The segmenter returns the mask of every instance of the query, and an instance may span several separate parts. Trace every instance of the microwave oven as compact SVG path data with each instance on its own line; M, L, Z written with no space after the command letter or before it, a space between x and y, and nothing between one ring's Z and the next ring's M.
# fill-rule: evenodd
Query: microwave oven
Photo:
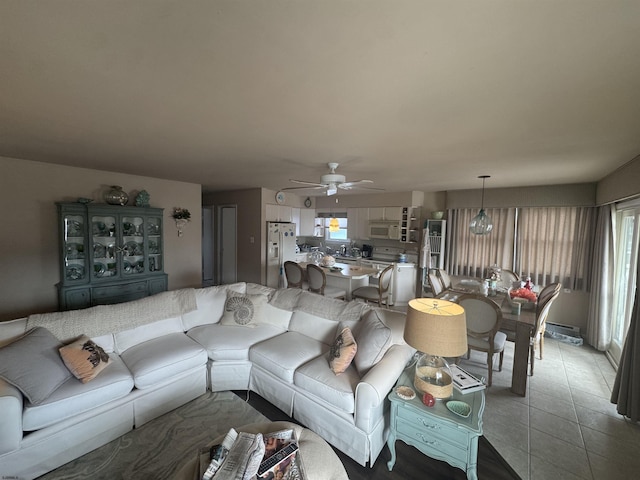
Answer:
M378 239L383 239L400 240L400 222L386 221L373 221L369 223L369 238Z

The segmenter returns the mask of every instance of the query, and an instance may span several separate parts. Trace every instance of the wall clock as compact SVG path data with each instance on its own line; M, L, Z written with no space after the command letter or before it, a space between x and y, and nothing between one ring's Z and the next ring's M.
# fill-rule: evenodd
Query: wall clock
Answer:
M310 208L312 204L310 197L307 197L304 202L305 207Z
M275 199L278 205L279 203L280 205L284 203L286 198L285 193L281 191L278 191L276 194Z

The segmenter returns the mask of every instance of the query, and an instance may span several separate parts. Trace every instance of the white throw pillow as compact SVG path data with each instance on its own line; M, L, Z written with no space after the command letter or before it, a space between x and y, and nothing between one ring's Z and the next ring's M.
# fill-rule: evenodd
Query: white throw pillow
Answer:
M354 360L356 368L361 376L365 375L369 369L381 360L388 349L391 345L392 336L391 331L381 320L375 310L370 310L354 328L353 332L358 348Z
M232 291L228 291L223 315L220 321L221 325L249 326L253 327L257 325L259 321L264 316L263 308L267 301L267 297L259 294L258 295L240 294Z

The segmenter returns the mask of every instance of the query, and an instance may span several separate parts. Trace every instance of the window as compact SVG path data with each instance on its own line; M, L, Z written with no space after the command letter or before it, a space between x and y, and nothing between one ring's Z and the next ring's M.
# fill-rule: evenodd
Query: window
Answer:
M464 209L450 210L448 216L451 221L451 234L448 240L449 254L447 267L453 274L480 277L486 276L488 267L495 264L502 268L513 270L523 277L530 276L534 284L544 285L558 281L566 288L585 289L587 284L586 276L589 269L588 256L592 243L592 231L595 220L595 207L554 207L550 208L501 208L485 209L494 224L493 230L489 235L479 236L471 234L468 227L470 221L477 213L477 209Z
M609 352L615 362L619 362L625 338L629 327L637 282L636 278L640 232L640 205L636 204L617 206L616 222L615 271L615 283L613 304L612 331L612 338Z
M344 241L348 240L347 231L347 218L337 218L339 225L339 230L336 232L331 232L329 228L329 223L332 218L324 218L325 236L325 240L330 241Z

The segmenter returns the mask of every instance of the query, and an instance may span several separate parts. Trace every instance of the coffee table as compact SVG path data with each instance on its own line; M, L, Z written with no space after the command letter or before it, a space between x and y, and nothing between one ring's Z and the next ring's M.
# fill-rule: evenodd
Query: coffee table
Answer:
M340 460L328 443L312 431L294 423L281 421L279 422L253 423L236 428L237 432L258 433L266 433L289 429L294 430L298 440L299 452L304 468L307 480L350 480ZM176 478L180 480L199 480L203 477L200 468L200 453L198 452L191 461L182 468ZM208 452L210 447L222 442L225 435L221 435L201 450Z

